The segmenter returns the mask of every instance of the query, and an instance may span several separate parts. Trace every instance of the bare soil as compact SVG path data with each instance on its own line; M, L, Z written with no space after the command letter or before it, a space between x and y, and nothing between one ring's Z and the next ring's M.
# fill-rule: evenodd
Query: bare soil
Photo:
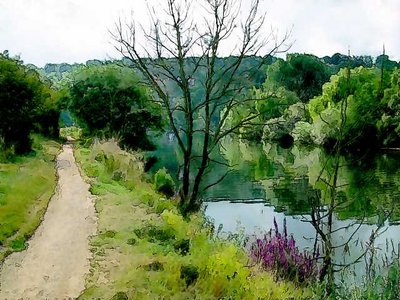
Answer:
M57 158L57 168L59 179L56 191L50 202L42 223L29 241L27 250L11 254L4 262L0 274L0 299L73 299L78 297L84 289L85 277L89 272L91 253L89 249L89 237L96 233L96 216L93 197L89 191L89 186L82 178L76 164L71 145L64 145L62 151Z

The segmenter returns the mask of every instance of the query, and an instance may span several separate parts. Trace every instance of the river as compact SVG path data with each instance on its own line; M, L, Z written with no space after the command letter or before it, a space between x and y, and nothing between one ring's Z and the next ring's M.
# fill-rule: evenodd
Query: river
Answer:
M247 236L259 236L273 228L274 217L281 228L285 218L287 223L288 233L293 235L300 249L311 250L314 244L315 230L310 221L312 199L319 198L323 207L327 204L326 194L328 187L319 178L329 177L333 169L331 156L319 148L295 145L288 149L281 148L278 144L251 144L232 138L227 138L223 142L218 153L214 153L214 159L222 163L212 165L203 185L208 185L228 173L223 181L203 194L205 215L214 223L216 228L222 226L222 235L233 233L241 233ZM335 252L335 263L346 264L353 261L365 250L371 234L380 225L379 233L374 243L377 269L382 265L382 259L390 261L394 252L398 254L400 239L400 153L379 153L374 155L342 156L339 161L337 188L338 198L341 204L336 208L333 217L333 228L338 229L332 236L333 245L338 246ZM174 145L174 141L164 139L159 149L154 154L160 158L159 164L166 164L171 173L177 174L176 161L179 154ZM360 275L365 269L365 258L349 269ZM338 247L350 239L348 246Z

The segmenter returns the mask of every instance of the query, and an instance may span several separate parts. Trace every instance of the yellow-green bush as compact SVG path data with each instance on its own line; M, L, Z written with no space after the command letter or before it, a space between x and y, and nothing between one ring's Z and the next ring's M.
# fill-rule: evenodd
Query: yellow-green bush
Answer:
M169 175L167 171L165 168L161 168L163 169L158 170L154 176L154 179L155 189L159 192L167 196L167 197L171 197L174 195L175 191L175 184L170 174Z
M78 127L74 126L70 126L72 127L66 127L60 128L60 132L59 134L61 138L67 139L67 137L70 137L75 140L79 140L82 136L82 129Z

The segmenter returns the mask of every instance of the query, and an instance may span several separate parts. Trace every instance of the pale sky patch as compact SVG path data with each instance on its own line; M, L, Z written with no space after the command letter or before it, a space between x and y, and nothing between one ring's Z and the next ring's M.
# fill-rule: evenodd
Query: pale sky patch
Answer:
M42 66L46 63L77 62L84 62L89 59L119 58L118 53L113 49L111 36L108 31L119 18L129 16L132 9L138 24L146 22L147 16L146 3L156 3L152 0L39 0L0 0L0 51L9 50L12 55L20 55L25 62ZM319 56L331 55L337 52L346 53L349 47L353 55L369 55L376 56L381 54L383 42L391 59L400 60L400 1L396 0L261 0L261 9L267 12L267 28L271 25L278 29L281 34L293 27L292 38L295 43L289 52L312 53ZM248 1L243 1L245 7Z

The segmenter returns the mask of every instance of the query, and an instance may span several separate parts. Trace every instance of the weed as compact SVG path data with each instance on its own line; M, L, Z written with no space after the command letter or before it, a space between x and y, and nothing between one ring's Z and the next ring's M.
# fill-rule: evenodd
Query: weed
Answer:
M161 193L168 197L172 197L175 193L175 184L170 174L168 174L166 169L164 168L157 171L154 177L155 187L156 190Z
M132 246L135 245L136 245L137 241L135 238L131 238L127 240L127 244Z
M112 230L109 230L103 233L100 233L99 236L101 238L114 238L116 234L116 232Z
M26 243L25 239L21 238L23 239L12 240L10 244L10 246L13 250L17 251L21 251L26 249Z
M109 300L127 300L129 299L126 293L124 292L118 292Z
M163 271L164 269L164 267L162 263L158 261L155 261L143 267L145 270L150 271Z
M190 246L190 240L188 239L184 239L182 240L176 241L174 244L174 248L175 250L183 255L185 255L189 252Z

